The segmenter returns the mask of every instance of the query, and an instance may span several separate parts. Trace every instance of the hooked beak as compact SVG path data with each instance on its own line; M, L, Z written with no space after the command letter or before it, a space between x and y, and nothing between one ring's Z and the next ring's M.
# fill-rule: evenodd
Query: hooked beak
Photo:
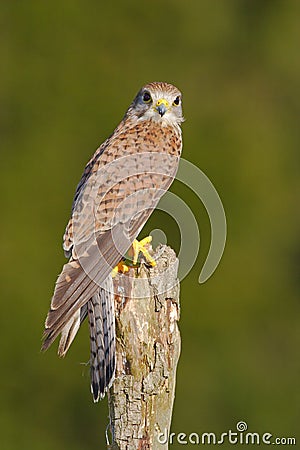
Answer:
M156 111L160 114L161 118L166 112L169 107L169 103L164 99L159 99L156 103L156 108L155 106Z

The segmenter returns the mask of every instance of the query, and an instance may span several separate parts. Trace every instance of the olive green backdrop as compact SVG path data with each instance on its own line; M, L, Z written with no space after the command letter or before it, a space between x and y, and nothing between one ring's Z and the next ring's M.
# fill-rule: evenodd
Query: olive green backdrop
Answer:
M184 157L198 166L209 176L222 198L228 222L228 240L222 261L212 278L202 286L196 281L209 247L210 237L209 221L203 205L189 189L176 182L171 189L188 203L198 220L201 234L201 250L195 266L182 283L182 312L180 325L183 343L177 378L177 389L172 430L176 433L235 431L237 421L245 420L251 432L270 432L275 436L295 436L299 441L300 405L299 248L299 209L300 1L227 0L114 1L108 2L75 0L51 1L1 1L0 53L1 225L1 296L0 445L2 450L76 450L105 449L104 431L108 421L106 400L94 406L89 391L89 348L87 328L83 327L65 360L58 360L55 347L45 354L40 353L41 335L55 280L64 261L61 242L75 188L85 164L98 145L112 132L139 88L148 81L169 81L179 87L184 93ZM156 228L164 229L172 246L179 249L179 234L175 222L156 212L144 232Z

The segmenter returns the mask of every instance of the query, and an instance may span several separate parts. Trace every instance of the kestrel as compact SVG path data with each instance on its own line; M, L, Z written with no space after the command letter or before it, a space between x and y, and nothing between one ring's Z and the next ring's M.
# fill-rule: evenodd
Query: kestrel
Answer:
M173 181L177 171L182 148L181 125L183 121L180 91L172 85L164 82L154 82L146 85L139 91L122 120L110 137L100 146L86 166L75 193L71 216L64 235L63 244L65 255L69 258L57 280L49 311L45 323L43 350L47 349L61 333L58 351L59 356L65 356L83 320L88 317L90 336L91 358L90 356L91 388L94 401L98 401L113 383L115 372L115 325L112 271L133 244L135 262L140 251L150 260L150 264L156 265L144 248L135 240L163 194L170 186Z

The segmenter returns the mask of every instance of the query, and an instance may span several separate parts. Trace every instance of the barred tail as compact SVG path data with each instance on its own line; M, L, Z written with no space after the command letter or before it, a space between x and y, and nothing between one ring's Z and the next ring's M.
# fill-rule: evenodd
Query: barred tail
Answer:
M104 397L107 390L111 386L114 379L115 371L115 328L114 305L114 301L112 277L108 276L104 283L87 303L87 307L90 335L91 357L90 361L91 389L94 401L95 402Z

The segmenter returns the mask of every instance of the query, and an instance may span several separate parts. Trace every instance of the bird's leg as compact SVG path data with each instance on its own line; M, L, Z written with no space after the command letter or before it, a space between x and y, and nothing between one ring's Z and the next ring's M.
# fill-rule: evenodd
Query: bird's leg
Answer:
M147 263L153 267L156 266L156 262L149 252L149 248L152 240L152 236L148 236L141 240L142 241L134 240L132 245L128 252L129 259L127 258L118 263L115 267L112 272L112 276L115 277L117 273L125 273L129 271L129 267L136 267L138 263L138 257L141 252Z

